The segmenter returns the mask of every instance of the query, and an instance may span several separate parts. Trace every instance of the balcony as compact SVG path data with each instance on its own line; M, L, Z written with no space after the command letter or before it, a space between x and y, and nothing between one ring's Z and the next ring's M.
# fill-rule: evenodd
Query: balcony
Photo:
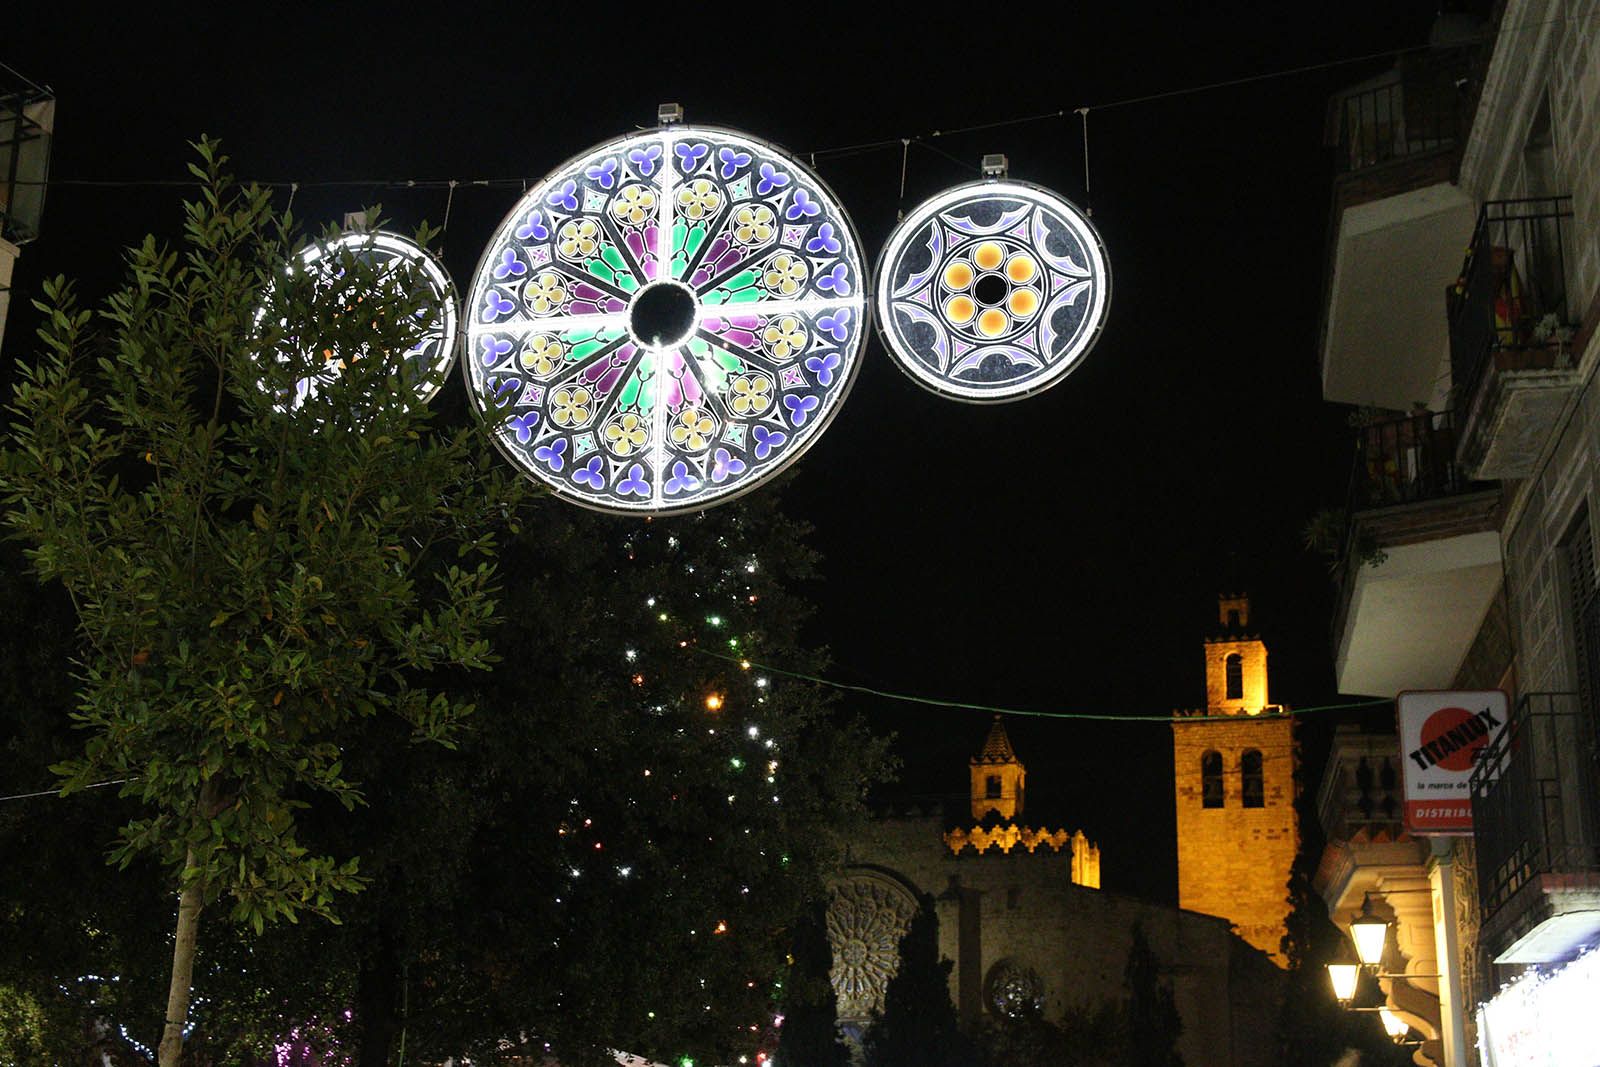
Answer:
M1480 752L1471 783L1482 917L1481 939L1498 964L1522 964L1560 961L1600 933L1600 796L1596 793L1595 734L1576 693L1534 693L1523 696L1501 735Z
M1417 411L1410 415L1369 424L1360 430L1345 512L1347 520L1338 575L1341 588L1332 626L1338 691L1387 697L1407 689L1448 688L1501 582L1498 516L1500 495L1497 486L1468 479L1456 462L1456 415L1452 412Z
M4 68L0 68L0 240L21 246L37 237L42 214L54 116L55 101L51 92Z
M1569 299L1567 250L1573 245L1573 210L1570 196L1488 202L1479 217L1458 280L1447 292L1452 382L1457 407L1466 413L1458 457L1475 477L1500 479L1525 477L1531 474L1555 423L1579 383L1571 342L1577 327L1577 311Z
M1397 410L1429 398L1447 351L1446 331L1437 314L1437 289L1451 281L1448 271L1469 233L1474 213L1473 201L1453 184L1461 150L1471 124L1474 48L1440 50L1402 57L1391 70L1338 94L1330 104L1326 140L1336 157L1321 355L1324 399Z

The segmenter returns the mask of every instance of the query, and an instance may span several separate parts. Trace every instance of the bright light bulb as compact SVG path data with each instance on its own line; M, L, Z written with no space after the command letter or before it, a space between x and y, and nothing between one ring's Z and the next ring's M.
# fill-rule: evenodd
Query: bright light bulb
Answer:
M723 696L719 693L711 693L705 699L705 705L708 710L713 712L718 711L723 707Z

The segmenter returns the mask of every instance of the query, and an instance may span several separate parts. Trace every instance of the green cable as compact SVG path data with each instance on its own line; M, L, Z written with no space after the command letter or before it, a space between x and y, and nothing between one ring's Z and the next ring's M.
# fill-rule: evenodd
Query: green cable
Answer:
M834 688L899 701L1005 715L1091 721L1172 723L1185 721L1208 722L1224 722L1237 720L1237 716L1183 716L1127 715L1081 712L1056 712L1002 707L904 694L836 681L694 646L693 651L718 659L788 677ZM1376 698L1356 702L1265 712L1249 717L1255 719L1289 718L1322 712L1372 707L1393 703L1390 699Z

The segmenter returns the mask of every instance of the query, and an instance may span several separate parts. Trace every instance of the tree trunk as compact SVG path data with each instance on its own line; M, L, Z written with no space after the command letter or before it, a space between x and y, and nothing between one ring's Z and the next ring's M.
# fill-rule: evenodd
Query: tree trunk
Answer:
M198 921L204 898L200 882L197 878L182 890L178 912L173 960L163 1034L158 1051L158 1067L178 1067L190 1003L193 965L197 947ZM191 848L186 857L186 868L195 866L196 856Z

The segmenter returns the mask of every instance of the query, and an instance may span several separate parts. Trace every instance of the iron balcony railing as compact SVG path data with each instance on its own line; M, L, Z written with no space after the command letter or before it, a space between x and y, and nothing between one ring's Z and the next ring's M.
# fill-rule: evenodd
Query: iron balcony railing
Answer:
M1573 243L1573 210L1571 196L1486 202L1481 210L1459 277L1447 292L1452 375L1457 408L1468 408L1491 364L1510 370L1551 370L1566 366L1571 357L1569 343L1577 324L1569 296L1567 250Z
M1600 809L1595 788L1594 736L1584 716L1577 693L1528 693L1519 701L1502 733L1480 751L1470 783L1482 914L1487 922L1527 885L1544 874L1600 876Z
M1346 514L1482 490L1488 485L1468 479L1456 462L1456 414L1452 411L1417 411L1410 415L1368 423L1358 431L1356 454L1347 496Z
M1470 48L1402 57L1393 70L1367 83L1337 95L1332 101L1329 132L1337 154L1336 168L1344 174L1458 146L1465 138L1473 104L1469 90L1473 52Z

